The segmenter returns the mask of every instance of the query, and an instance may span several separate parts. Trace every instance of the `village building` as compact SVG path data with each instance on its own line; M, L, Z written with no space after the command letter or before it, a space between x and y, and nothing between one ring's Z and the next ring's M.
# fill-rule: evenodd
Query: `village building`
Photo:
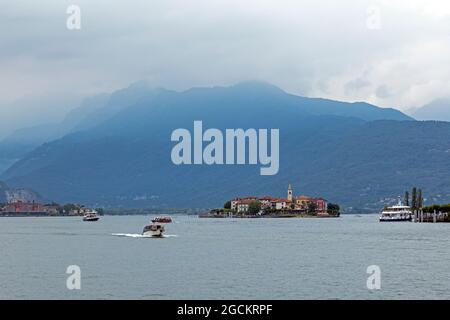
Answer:
M59 213L59 206L55 205L45 205L44 207L44 211L48 213L50 215L58 215Z
M240 212L247 212L249 211L249 207L250 203L257 200L246 199L237 202L237 211Z
M92 209L83 206L79 206L79 207L69 210L68 215L73 216L81 216L87 214L87 213L92 211Z
M84 215L92 211L92 209L79 205L74 205L72 209L62 212L62 207L56 204L48 204L44 205L40 203L33 201L26 201L25 199L17 198L10 198L7 203L0 207L0 215L17 216L27 215L32 216L56 216L61 214L64 215L79 216Z
M231 210L241 212L238 207L241 206L241 209L244 209L246 204L248 205L250 202L259 200L258 199L258 197L252 196L247 196L249 197L240 198L236 198L232 200L231 201ZM247 205L247 209L248 211L248 207Z
M270 196L266 196L264 197L258 198L261 204L261 208L264 209L272 208L274 200L276 200L276 199Z
M14 213L30 213L28 212L36 213L40 213L45 212L44 210L44 206L38 203L32 202L24 202L21 200L12 200L6 204L3 208L4 213L5 212Z
M302 195L295 198L295 203L296 207L307 209L309 205L311 203L315 205L316 209L316 211L320 212L325 211L326 213L327 207L327 202L325 199L319 198L315 198Z
M271 203L271 208L276 210L280 210L287 209L289 208L289 204L292 203L287 199L279 198L275 198Z

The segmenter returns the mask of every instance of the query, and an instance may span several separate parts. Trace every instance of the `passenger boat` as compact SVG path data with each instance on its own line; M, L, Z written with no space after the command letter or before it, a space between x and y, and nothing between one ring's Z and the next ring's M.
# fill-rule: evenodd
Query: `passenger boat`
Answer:
M145 236L158 237L163 237L163 235L165 231L165 224L173 222L171 221L173 220L169 217L157 217L151 220L151 224L144 227L142 234Z
M412 221L413 215L412 211L410 207L402 204L401 200L400 199L397 205L385 208L381 213L380 219L379 217L380 222L405 222Z
M83 217L83 221L92 222L100 220L96 210L90 210L86 212L85 213Z
M167 217L157 217L153 219L152 220L153 223L171 223L172 221L171 217L165 216Z

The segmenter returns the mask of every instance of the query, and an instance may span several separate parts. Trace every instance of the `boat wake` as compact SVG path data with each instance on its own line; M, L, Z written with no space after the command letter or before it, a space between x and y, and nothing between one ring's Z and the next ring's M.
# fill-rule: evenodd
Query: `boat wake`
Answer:
M134 234L118 233L114 233L112 234L113 236L122 237L141 238L159 238L157 237L153 237L150 235ZM163 235L162 238L166 238L177 237L177 235Z

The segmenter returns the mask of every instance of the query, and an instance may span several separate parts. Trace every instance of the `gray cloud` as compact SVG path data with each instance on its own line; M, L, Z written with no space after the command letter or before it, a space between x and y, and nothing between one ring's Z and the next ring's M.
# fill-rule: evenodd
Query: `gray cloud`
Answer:
M24 0L16 0L5 4L0 13L0 71L0 99L5 107L10 102L24 97L31 99L35 96L83 96L99 92L110 91L140 79L146 79L151 84L179 90L202 85L225 85L248 79L266 80L294 93L350 101L361 100L385 106L398 106L405 109L424 104L445 94L450 84L450 75L446 69L450 62L450 18L450 4L446 0L400 1L345 0L341 1L283 0L213 0L209 1L157 0L135 0L116 2L101 0L56 1L46 0L31 4ZM81 7L82 29L77 31L66 30L66 7L75 2ZM367 28L367 8L378 5L381 15L381 27L378 31ZM382 86L389 87L389 95L383 94Z
M382 99L384 99L390 97L391 95L387 86L385 85L380 85L376 90L376 96Z
M345 91L347 95L349 95L360 92L361 90L362 89L370 87L371 83L365 79L363 78L359 78L355 79L346 83L345 86Z

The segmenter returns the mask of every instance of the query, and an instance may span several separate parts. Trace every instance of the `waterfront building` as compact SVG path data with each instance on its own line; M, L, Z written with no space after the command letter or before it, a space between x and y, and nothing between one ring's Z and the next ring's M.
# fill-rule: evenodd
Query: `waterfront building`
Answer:
M3 209L4 212L13 213L33 213L44 212L44 206L38 203L32 202L24 202L20 200L13 200L9 202L8 202L4 208Z
M249 206L251 202L255 201L256 200L249 199L245 199L237 202L237 212L248 212L249 210Z
M316 211L321 212L326 212L327 208L327 202L326 200L322 198L318 198L310 197L303 195L302 195L295 198L295 203L296 207L304 209L308 208L309 204L314 204L316 208Z
M279 199L274 199L272 202L272 209L279 210L287 209L289 208L289 204L291 203L288 199L278 198Z
M33 201L27 201L23 199L15 198L10 198L8 202L0 208L0 214L2 215L13 216L17 215L18 216L28 215L33 216L33 215L40 216L56 216L61 214L66 215L70 215L77 216L84 215L92 211L92 209L79 205L73 205L72 209L62 212L63 207L56 204L48 204L44 205L40 203Z
M237 198L231 200L231 210L238 211L238 206L239 204L244 205L242 208L244 208L246 202L250 203L250 202L259 200L258 199L258 197L252 196L247 196L249 197Z

